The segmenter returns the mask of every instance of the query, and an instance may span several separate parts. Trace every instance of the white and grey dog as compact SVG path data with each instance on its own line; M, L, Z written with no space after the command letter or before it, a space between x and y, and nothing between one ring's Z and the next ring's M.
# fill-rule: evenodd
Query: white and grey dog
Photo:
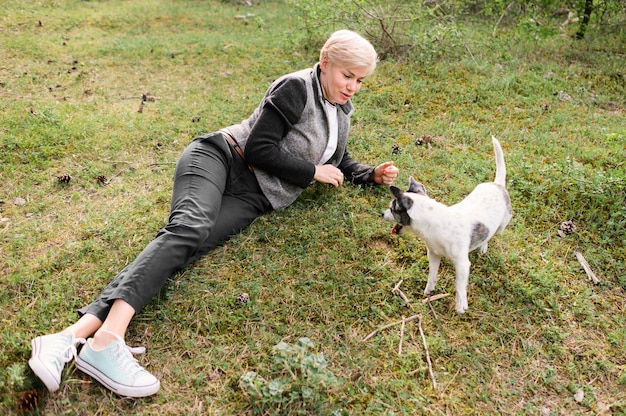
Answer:
M496 232L501 233L512 218L512 206L506 187L506 169L502 149L497 139L492 136L496 162L496 174L494 182L480 183L463 201L451 206L447 206L428 197L424 186L411 177L408 192L403 192L395 186L389 187L395 199L390 203L390 208L383 213L384 220L397 223L391 234L398 234L405 231L412 232L421 238L426 244L429 263L428 282L424 293L429 296L435 288L441 257L446 257L454 264L456 272L456 311L461 314L468 310L467 290L470 267L469 253L480 246L482 255L487 251L488 242Z

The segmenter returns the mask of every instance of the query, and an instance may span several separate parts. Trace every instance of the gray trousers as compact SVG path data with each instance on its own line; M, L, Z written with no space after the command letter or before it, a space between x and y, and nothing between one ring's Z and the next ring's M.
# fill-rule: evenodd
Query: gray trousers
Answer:
M228 143L221 133L212 133L195 139L182 153L175 170L171 208L168 223L133 261L129 264L108 284L95 301L78 311L80 316L89 312L104 322L115 299L123 299L139 313L161 289L172 275L192 263L211 250L250 225L253 221L270 208L270 204L263 194L254 175L248 168L244 161Z

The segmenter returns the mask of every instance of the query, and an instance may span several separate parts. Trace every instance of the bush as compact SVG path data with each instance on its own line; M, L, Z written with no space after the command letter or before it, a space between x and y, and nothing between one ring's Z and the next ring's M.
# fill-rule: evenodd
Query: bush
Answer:
M254 414L265 414L269 412L275 414L308 414L311 410L318 414L339 414L337 409L333 410L327 389L338 384L338 380L328 368L327 360L322 353L313 353L314 344L308 337L299 338L295 346L282 341L273 347L273 355L272 372L265 378L253 371L248 371L240 377L239 384L242 389L250 399L250 406Z
M451 39L459 40L460 36L455 24L437 3L419 4L412 0L379 1L375 0L354 0L350 2L342 2L334 0L321 2L310 0L292 0L296 7L303 30L307 37L305 43L312 48L317 48L330 32L343 28L354 30L364 35L377 49L382 59L390 57L396 58L406 56L414 50L433 52L433 46Z

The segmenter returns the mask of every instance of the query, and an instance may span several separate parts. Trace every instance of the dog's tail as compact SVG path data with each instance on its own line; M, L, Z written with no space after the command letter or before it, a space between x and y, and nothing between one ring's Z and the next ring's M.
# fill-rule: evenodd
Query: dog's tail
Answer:
M506 168L503 153L499 142L492 134L492 141L494 148L496 160L496 176L494 182L495 183L502 186L506 186Z

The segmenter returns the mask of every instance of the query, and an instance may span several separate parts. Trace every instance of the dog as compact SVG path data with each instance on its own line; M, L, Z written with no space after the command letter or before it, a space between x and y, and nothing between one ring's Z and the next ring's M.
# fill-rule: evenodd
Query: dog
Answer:
M486 253L489 240L497 233L502 233L513 216L511 201L506 186L506 168L503 154L499 141L492 135L492 141L495 153L496 173L494 181L480 184L460 202L451 206L447 206L427 196L425 186L410 176L408 192L403 192L395 186L390 186L390 190L394 197L389 208L382 215L385 221L396 222L391 234L400 234L408 231L420 237L426 244L429 263L428 281L424 292L428 297L435 289L441 257L446 257L454 264L456 275L456 310L460 315L468 310L467 290L470 267L469 253L479 247L481 254Z

